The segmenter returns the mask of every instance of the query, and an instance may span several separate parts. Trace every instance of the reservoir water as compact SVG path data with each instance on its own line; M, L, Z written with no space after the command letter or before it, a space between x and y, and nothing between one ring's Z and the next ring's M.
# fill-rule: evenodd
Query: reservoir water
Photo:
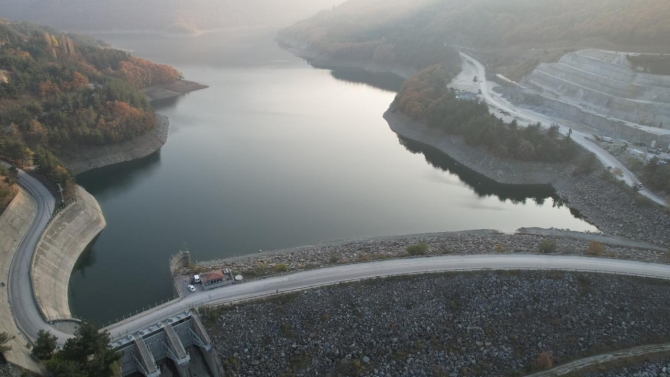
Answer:
M80 258L70 282L70 301L73 314L102 324L172 297L168 258L186 244L198 261L329 241L375 236L487 228L511 232L523 226L567 228L580 231L597 230L554 200L551 187L503 186L465 169L439 152L396 136L382 117L401 81L391 76L374 76L355 71L332 71L316 69L275 45L273 31L257 30L252 32L209 34L191 38L122 34L96 35L115 46L131 50L135 55L177 67L188 78L211 87L155 106L159 112L171 118L169 141L160 152L141 160L92 171L79 176L77 181L98 199L107 220L107 227Z

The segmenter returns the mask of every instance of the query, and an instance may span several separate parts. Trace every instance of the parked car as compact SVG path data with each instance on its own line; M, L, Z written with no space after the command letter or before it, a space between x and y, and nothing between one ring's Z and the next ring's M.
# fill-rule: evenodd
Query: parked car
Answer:
M197 275L194 275L194 283L199 283L201 282L201 278L200 278L199 274L195 274Z
M194 285L190 285L189 283L188 288L191 292L196 292L196 289Z

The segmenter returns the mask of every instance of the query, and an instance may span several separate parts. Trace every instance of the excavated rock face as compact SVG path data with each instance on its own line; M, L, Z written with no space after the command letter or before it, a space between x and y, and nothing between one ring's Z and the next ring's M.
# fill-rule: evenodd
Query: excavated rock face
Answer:
M638 72L627 59L626 54L593 50L583 50L566 54L556 63L542 63L528 76L523 79L523 84L548 98L560 100L565 103L610 117L638 124L657 127L661 124L670 129L670 76L655 75Z

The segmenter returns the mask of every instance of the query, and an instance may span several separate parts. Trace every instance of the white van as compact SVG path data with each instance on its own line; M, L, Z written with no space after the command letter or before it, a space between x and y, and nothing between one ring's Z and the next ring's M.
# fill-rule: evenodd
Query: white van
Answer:
M201 283L200 275L199 274L195 274L197 275L194 275L194 282L197 283Z

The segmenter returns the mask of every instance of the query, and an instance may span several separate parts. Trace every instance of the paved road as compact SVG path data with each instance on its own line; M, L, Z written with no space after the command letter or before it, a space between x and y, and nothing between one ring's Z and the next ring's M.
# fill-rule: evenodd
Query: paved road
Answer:
M647 356L661 353L666 354L670 351L670 344L646 345L599 355L577 360L557 367L547 371L539 372L526 377L555 377L567 375L575 376L579 372L586 368L591 368L599 366L606 363L610 363L618 361L625 363L625 360L642 356L647 355Z
M35 218L18 246L10 268L8 284L9 298L14 319L19 329L31 340L36 339L38 331L42 329L48 330L59 336L60 339L66 339L67 335L52 328L42 317L33 296L32 285L30 278L30 267L33 255L39 240L54 210L55 204L55 198L47 188L36 179L23 171L19 171L18 182L20 186L34 198L37 204L37 213Z
M484 66L480 62L468 55L461 52L461 56L472 64L477 68L481 92L487 103L491 106L510 113L514 117L530 123L541 123L544 127L548 127L553 124L558 124L562 134L567 135L569 131L569 127L560 125L560 120L553 118L524 109L518 108L509 103L492 91L486 79L486 71ZM625 166L608 152L589 140L590 135L580 131L572 130L572 139L587 150L595 154L601 163L606 167L619 168L623 174L621 178L628 186L632 187L638 180L634 174ZM643 187L638 193L663 206L668 206L664 199Z
M424 258L391 260L326 268L285 275L221 288L209 291L200 291L191 294L178 301L135 316L107 328L114 340L145 328L188 309L208 303L218 304L271 295L278 291L282 292L298 290L317 286L334 284L345 281L352 281L375 277L432 272L470 270L507 270L524 269L547 270L586 270L607 273L620 273L649 276L666 279L670 279L670 265L651 264L629 261L571 256L517 255L476 255L472 256L447 256Z

